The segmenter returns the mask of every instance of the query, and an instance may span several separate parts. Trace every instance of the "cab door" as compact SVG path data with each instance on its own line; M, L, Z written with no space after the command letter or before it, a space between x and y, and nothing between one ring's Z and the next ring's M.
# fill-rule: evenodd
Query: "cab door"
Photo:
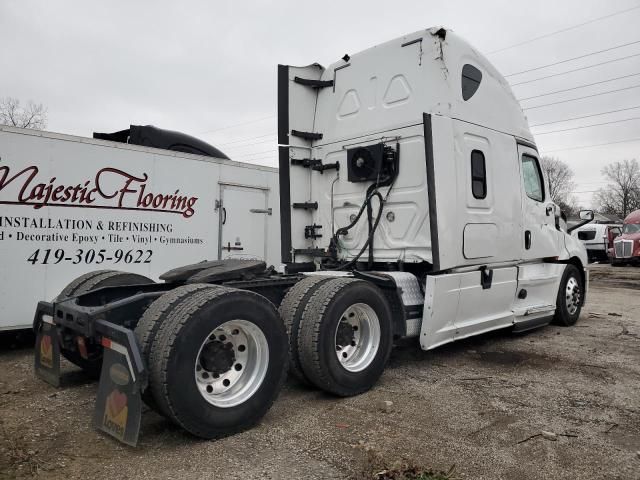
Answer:
M555 214L556 208L548 193L548 185L543 174L537 151L530 147L519 144L518 149L521 178L522 206L522 259L531 260L558 256L560 251L560 232L556 229Z

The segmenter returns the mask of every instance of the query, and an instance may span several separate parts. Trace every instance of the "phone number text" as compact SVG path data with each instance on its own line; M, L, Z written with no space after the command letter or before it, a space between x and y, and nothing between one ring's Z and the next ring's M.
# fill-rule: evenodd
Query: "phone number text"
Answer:
M78 249L71 252L63 249L38 249L27 258L27 262L33 264L58 264L62 262L68 262L74 264L101 264L106 262L130 264L146 264L151 263L151 259L153 254L153 250L127 250L119 249L110 252L106 249L102 249L98 250L94 249Z

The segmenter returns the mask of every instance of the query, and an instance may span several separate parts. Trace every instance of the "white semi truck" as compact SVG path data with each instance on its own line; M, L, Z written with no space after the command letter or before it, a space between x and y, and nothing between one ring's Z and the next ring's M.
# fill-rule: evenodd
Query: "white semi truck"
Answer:
M4 273L0 281L0 330L31 328L34 303L41 299L54 299L73 278L98 269L108 271L128 271L141 276L139 280L154 279L170 268L207 259L253 258L277 265L280 261L277 169L231 161L218 149L187 135L146 126L134 126L115 134L96 134L97 138L86 138L0 126L0 264ZM99 285L107 286L118 279L108 274Z
M94 419L95 426L129 444L137 441L142 401L195 435L210 439L250 427L266 413L279 392L287 370L303 382L339 396L357 395L372 387L383 372L395 337L414 337L423 350L491 330L505 328L520 331L554 323L567 326L576 323L587 292L586 253L582 244L563 230L558 207L551 201L534 140L522 111L503 76L462 38L441 27L410 34L342 59L326 68L314 63L306 67L278 66L278 86L281 253L286 273L280 275L259 262L213 263L186 266L161 275L162 283L134 284L94 289L81 278L53 302L39 302L35 318L37 374L55 385L59 383L59 351L103 365ZM585 224L594 214L584 211L582 215Z

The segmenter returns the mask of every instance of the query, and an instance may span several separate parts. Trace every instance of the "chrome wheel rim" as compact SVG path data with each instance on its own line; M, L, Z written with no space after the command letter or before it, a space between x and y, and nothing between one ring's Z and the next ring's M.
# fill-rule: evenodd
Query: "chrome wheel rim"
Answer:
M343 368L350 372L360 372L371 364L377 353L381 338L379 317L369 305L362 303L356 303L345 310L338 323L335 334L335 348L337 357Z
M203 398L209 403L217 407L228 408L241 404L253 396L261 385L266 375L269 358L269 352L267 340L261 329L249 321L237 319L228 321L217 327L207 336L199 349L194 368L194 373L197 386Z
M581 291L579 283L575 277L570 277L567 282L566 287L565 296L566 306L567 310L570 315L574 315L578 310L580 306L581 298Z

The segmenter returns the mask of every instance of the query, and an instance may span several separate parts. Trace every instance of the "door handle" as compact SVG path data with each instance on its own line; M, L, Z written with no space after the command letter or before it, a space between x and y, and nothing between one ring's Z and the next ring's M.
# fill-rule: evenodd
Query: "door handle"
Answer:
M530 249L531 245L531 231L527 230L525 232L525 249Z
M240 251L244 250L244 248L239 246L231 246L230 242L228 242L228 245L222 248L229 252L233 250Z
M225 225L226 223L227 216L226 212L226 208L224 207L222 207L222 213L223 217L222 221L222 225Z
M253 213L263 213L268 215L272 215L272 208L267 208L269 209L250 209L250 212Z

